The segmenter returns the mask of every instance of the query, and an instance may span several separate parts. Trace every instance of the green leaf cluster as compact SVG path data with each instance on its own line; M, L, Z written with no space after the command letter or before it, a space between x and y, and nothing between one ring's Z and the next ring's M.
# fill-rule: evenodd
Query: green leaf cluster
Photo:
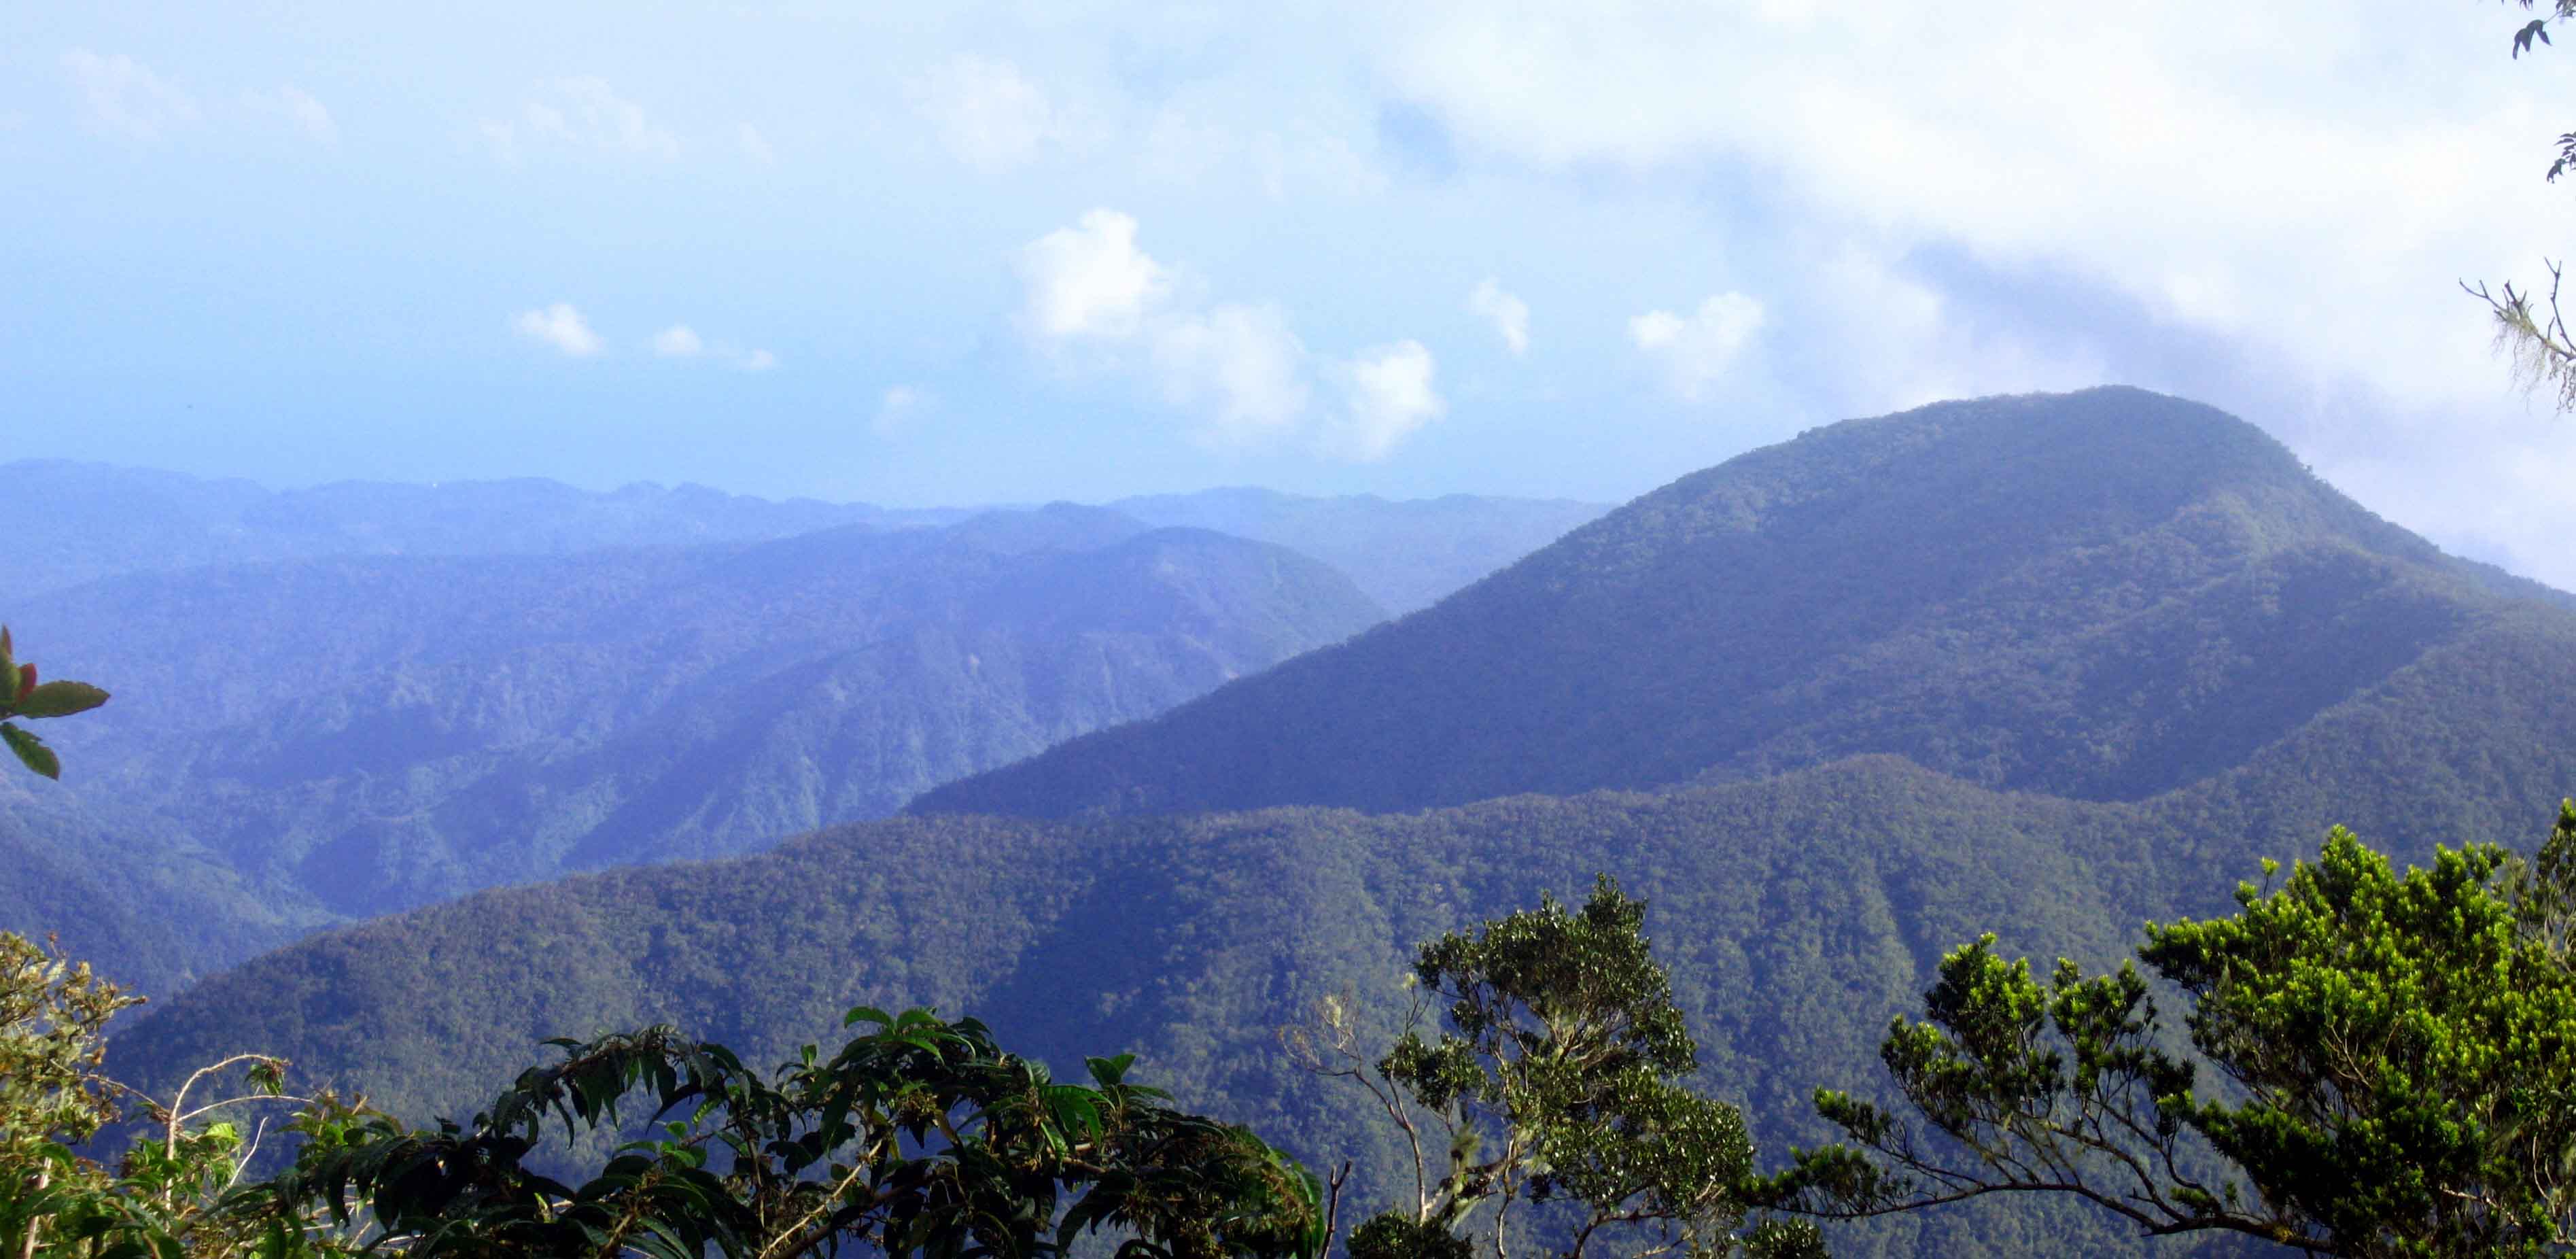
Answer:
M728 1049L660 1028L559 1045L563 1060L528 1071L472 1122L415 1133L388 1117L345 1110L302 1121L312 1140L289 1173L236 1197L230 1207L284 1235L318 1202L340 1230L413 1253L633 1254L663 1259L797 1255L855 1245L889 1256L1053 1256L1103 1228L1126 1235L1120 1253L1140 1259L1318 1256L1325 1226L1316 1178L1245 1130L1168 1108L1161 1092L1125 1081L1129 1057L1090 1059L1090 1084L1056 1083L1042 1067L1001 1051L982 1023L860 1008L850 1022L868 1025L827 1060L811 1046L772 1076L745 1067ZM550 1116L570 1135L617 1126L621 1104L647 1109L648 1135L622 1144L587 1180L571 1184L528 1165Z
M1573 1204L1567 1254L1680 1250L1699 1256L1733 1253L1745 1211L1737 1191L1752 1169L1752 1145L1741 1112L1679 1083L1696 1069L1696 1047L1643 931L1644 907L1604 874L1579 912L1543 896L1540 907L1442 936L1421 947L1413 972L1420 992L1444 1001L1445 1029L1427 1035L1418 1018L1372 1067L1361 1067L1344 1012L1328 1006L1314 1028L1287 1038L1316 1071L1363 1085L1406 1135L1416 1160L1416 1201L1368 1220L1352 1236L1353 1256L1440 1256L1465 1253L1468 1228L1490 1229L1496 1254L1507 1253L1514 1202ZM1764 1231L1757 1253L1800 1254L1814 1248L1813 1230L1789 1224ZM1423 1142L1433 1124L1447 1140L1445 1169L1425 1167ZM1490 1202L1491 1222L1473 1217Z
M1057 1082L1043 1066L1001 1050L981 1022L859 1008L845 1022L860 1029L828 1059L811 1044L769 1074L747 1068L729 1048L656 1027L580 1041L556 1039L561 1059L527 1070L471 1121L415 1130L376 1108L329 1093L296 1099L294 1164L273 1178L242 1183L252 1154L236 1121L194 1122L233 1104L278 1094L284 1063L247 1054L198 1072L189 1082L247 1060L251 1094L189 1108L184 1087L169 1105L148 1107L162 1131L132 1145L115 1175L72 1152L118 1113L99 1068L106 1019L135 1000L15 935L0 932L0 1254L140 1255L633 1255L661 1259L776 1259L853 1247L888 1256L1032 1258L1065 1254L1084 1236L1113 1233L1126 1259L1319 1259L1329 1235L1322 1183L1246 1129L1176 1110L1162 1091L1128 1081L1133 1055L1088 1059L1086 1083ZM597 1132L622 1139L589 1174L558 1175L535 1158L552 1122L570 1139Z
M237 1174L244 1137L236 1125L221 1120L191 1129L172 1119L160 1140L136 1141L115 1173L76 1153L76 1147L119 1119L125 1087L103 1075L104 1029L115 1013L142 1002L65 956L51 940L42 947L15 933L0 932L0 1255L177 1256L214 1231L200 1229L202 1206ZM276 1077L263 1071L253 1083L274 1093ZM171 1113L153 1105L156 1119Z
M1842 1092L1819 1091L1815 1104L1848 1143L1804 1152L1758 1196L1821 1215L1860 1216L1915 1209L2001 1192L2071 1194L2124 1217L2149 1236L2230 1231L2333 1256L2486 1256L2562 1254L2576 1233L2576 976L2568 944L2576 929L2576 803L2569 803L2533 862L2491 844L2439 851L2431 866L2402 871L2341 827L2277 884L2239 886L2234 916L2150 926L2138 958L2189 1002L2182 1052L2161 1022L2151 986L2134 964L2097 976L2063 960L2043 985L2025 959L2003 959L1990 935L1945 957L1921 1021L1898 1017L1881 1048L1892 1082L1929 1131Z
M8 628L0 625L0 739L29 770L50 779L60 779L60 757L38 737L7 718L50 718L72 715L98 707L108 701L108 692L86 683L59 680L40 683L34 664L15 661Z

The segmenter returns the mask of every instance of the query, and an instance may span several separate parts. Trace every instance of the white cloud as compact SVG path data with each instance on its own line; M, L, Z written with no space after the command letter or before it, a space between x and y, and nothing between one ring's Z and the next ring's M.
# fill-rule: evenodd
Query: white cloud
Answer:
M485 119L477 129L497 158L516 164L531 145L552 144L631 156L664 159L677 158L682 145L675 133L651 122L640 105L617 94L606 80L597 76L579 76L540 83L538 96L526 102L515 119Z
M1312 353L1277 304L1233 301L1185 302L1176 297L1173 271L1138 248L1136 219L1105 207L1084 214L1076 226L1051 232L1021 249L1017 262L1026 293L1019 322L1047 350L1085 346L1111 362L1124 350L1142 351L1131 364L1168 404L1194 418L1193 440L1219 449L1274 450L1297 438L1328 457L1368 461L1384 458L1401 440L1446 409L1431 383L1433 364L1429 351L1413 340L1376 348L1345 364ZM1349 413L1317 418L1312 403L1316 376L1336 376L1349 396Z
M1934 287L1877 253L1853 243L1831 255L1805 262L1798 270L1811 281L1800 297L1803 309L1781 320L1788 325L1836 330L1830 338L1810 344L1814 367L1830 362L1831 381L1819 383L1842 413L1867 414L1905 409L1942 399L2081 388L2108 379L2108 369L2089 338L2072 334L2042 345L2020 328L1951 301Z
M1628 324L1629 337L1639 349L1661 360L1674 392L1686 400L1698 401L1712 383L1721 378L1752 335L1762 327L1767 317L1762 303L1742 293L1730 292L1709 296L1688 318L1658 309L1633 317Z
M1784 203L1779 215L1818 232L1875 237L1899 253L1928 244L2004 268L2034 268L2130 296L2158 318L2268 346L2295 370L2356 376L2412 402L2455 401L2492 372L2476 322L2445 296L2452 278L2528 274L2561 233L2563 204L2534 175L2546 148L2549 77L2518 72L2493 51L2505 41L2464 12L2389 2L2178 0L2068 21L2046 0L1987 0L1961 7L1667 5L1638 0L1511 5L1432 0L1395 11L1375 44L1392 91L1431 110L1461 141L1547 177L1610 166L1658 176L1754 167Z
M682 359L708 359L730 365L743 371L758 372L777 368L780 360L774 352L766 349L743 349L721 341L710 344L688 324L675 324L653 335L649 345L658 357Z
M196 122L201 114L191 95L125 54L102 56L86 49L74 49L62 54L61 62L95 127L137 140L153 140L178 127Z
M525 311L514 317L513 327L523 336L552 346L568 356L583 357L598 355L606 344L587 324L580 312L568 302L556 302L549 306Z
M892 437L911 427L928 409L931 399L925 390L913 385L894 385L884 391L871 421L872 430L881 437Z
M1066 139L1070 131L1069 119L1047 93L1007 60L973 55L958 55L910 84L914 109L935 128L949 151L965 164L990 174L1030 162L1044 145Z
M339 138L339 130L329 110L314 96L291 84L282 84L272 92L252 94L251 100L254 108L279 114L310 139L326 145L336 144Z
M677 156L679 145L675 135L648 122L641 106L616 94L605 80L592 75L558 81L554 87L569 101L581 119L582 129L596 144L636 154L668 158Z
M774 164L776 159L774 150L761 131L748 121L739 125L737 136L739 146L746 157L757 165L766 166Z
M1295 429L1304 418L1309 396L1306 349L1277 307L1227 303L1206 311L1162 320L1148 333L1153 372L1167 402L1203 416L1199 439L1213 446L1264 447Z
M1525 301L1501 288L1497 279L1489 277L1479 283L1467 298L1467 311L1492 323L1512 354L1518 357L1527 351L1530 309Z
M1348 411L1327 424L1323 437L1326 452L1362 463L1383 460L1403 439L1444 414L1447 406L1434 386L1435 364L1431 352L1418 341L1407 340L1364 351L1342 369L1348 396Z
M1046 338L1121 337L1136 333L1146 314L1169 296L1169 271L1136 247L1137 221L1131 216L1104 208L1086 212L1074 227L1055 230L1022 249L1017 266L1027 291L1024 318L1029 329Z

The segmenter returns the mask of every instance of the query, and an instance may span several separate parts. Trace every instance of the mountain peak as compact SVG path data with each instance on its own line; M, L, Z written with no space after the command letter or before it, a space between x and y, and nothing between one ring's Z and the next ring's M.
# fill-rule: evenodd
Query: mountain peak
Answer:
M2198 403L2119 387L1946 403L1829 426L1674 481L1416 616L1237 683L1148 723L1095 735L922 797L915 810L1058 814L1326 804L1404 810L1527 791L1555 793L1762 774L1850 755L1891 753L1980 784L2103 799L2138 799L2226 768L2489 614L2500 583L2351 503L2255 426Z

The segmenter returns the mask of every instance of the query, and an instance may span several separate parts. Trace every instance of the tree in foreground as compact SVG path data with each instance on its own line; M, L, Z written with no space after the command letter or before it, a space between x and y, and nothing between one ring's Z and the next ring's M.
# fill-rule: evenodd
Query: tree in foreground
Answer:
M2188 1055L2173 1052L2147 981L2133 964L2092 977L2063 960L2045 982L1994 952L1992 935L1945 957L1921 1022L1895 1020L1881 1055L1921 1126L1841 1092L1819 1090L1816 1105L1849 1142L1805 1152L1755 1194L1770 1204L1830 1217L1872 1216L2002 1193L2072 1194L2126 1218L2150 1236L2233 1231L2326 1256L2493 1256L2565 1253L2576 1229L2576 804L2569 803L2534 862L2487 844L2439 853L2431 868L2399 872L2342 828L2276 886L2240 885L2236 916L2150 927L2140 958L2188 998Z
M1131 1056L1089 1060L1090 1085L1057 1084L1040 1065L1001 1051L980 1022L857 1009L849 1022L870 1025L827 1061L810 1049L770 1080L720 1046L682 1039L665 1027L583 1043L556 1041L565 1059L527 1072L472 1123L415 1133L384 1117L347 1109L306 1117L307 1145L290 1173L235 1197L232 1208L282 1238L318 1205L335 1226L366 1228L372 1245L419 1253L636 1254L677 1259L710 1253L778 1259L852 1246L885 1255L1053 1256L1101 1227L1128 1232L1122 1255L1182 1259L1319 1255L1323 1231L1316 1179L1246 1130L1170 1109L1159 1092L1124 1080ZM572 1135L618 1123L620 1104L638 1094L649 1104L651 1135L624 1145L584 1184L563 1183L525 1166L551 1115Z
M271 1180L239 1184L248 1149L233 1123L188 1124L210 1108L152 1107L162 1138L137 1141L115 1174L75 1156L72 1146L115 1118L114 1087L100 1076L99 1028L130 998L0 933L19 969L1 974L0 1001L20 995L0 1038L0 1239L7 1259L44 1253L90 1256L553 1255L776 1259L849 1250L891 1256L1051 1257L1104 1228L1122 1234L1124 1259L1315 1259L1326 1242L1319 1182L1246 1130L1169 1108L1160 1092L1125 1080L1132 1058L1090 1059L1088 1084L1055 1083L1042 1066L1002 1051L979 1022L860 1009L848 1021L865 1027L827 1060L812 1047L771 1075L746 1068L727 1049L658 1028L557 1045L563 1058L525 1072L472 1122L416 1131L363 1105L327 1096L305 1099L290 1128L304 1139L292 1167ZM554 1118L569 1139L599 1131L632 1137L576 1181L530 1167ZM273 1093L280 1063L259 1059L257 1082Z
M1311 1025L1286 1029L1282 1039L1309 1070L1362 1085L1406 1138L1413 1156L1414 1202L1365 1220L1348 1239L1351 1259L1465 1259L1482 1233L1496 1256L1508 1255L1514 1203L1571 1205L1558 1221L1570 1256L1687 1254L1821 1255L1815 1229L1804 1222L1771 1222L1738 1237L1746 1212L1738 1190L1752 1169L1752 1146L1739 1110L1689 1091L1678 1080L1696 1069L1695 1047L1642 931L1644 907L1603 876L1579 913L1546 898L1541 906L1424 944L1415 967L1416 992L1446 1002L1444 1031L1425 1035L1422 998L1392 1049L1372 1063L1361 1051L1348 1002L1327 1001Z
M116 1173L78 1156L74 1148L128 1114L131 1091L102 1075L103 1028L120 1011L142 1002L50 945L40 946L16 933L0 932L0 1257L30 1259L37 1255L142 1256L223 1251L224 1244L191 1245L217 1236L205 1207L236 1182L255 1143L229 1121L194 1122L248 1100L277 1100L281 1062L259 1055L237 1055L195 1073L166 1106L143 1097L142 1113L156 1129L134 1143ZM199 1085L218 1086L242 1078L248 1094L190 1105Z

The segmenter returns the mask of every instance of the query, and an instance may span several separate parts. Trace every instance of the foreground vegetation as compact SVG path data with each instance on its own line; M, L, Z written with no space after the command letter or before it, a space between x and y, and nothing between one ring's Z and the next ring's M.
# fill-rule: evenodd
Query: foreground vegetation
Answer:
M1030 1060L1001 1051L981 1022L858 1008L844 1022L867 1027L827 1060L810 1044L770 1076L746 1067L732 1050L662 1027L557 1045L561 1059L529 1070L472 1120L418 1131L361 1101L282 1095L284 1062L251 1054L214 1065L244 1071L251 1095L190 1107L201 1070L167 1103L145 1103L159 1136L134 1140L114 1175L73 1150L117 1118L124 1087L101 1074L104 1023L135 1001L67 960L0 933L0 1253L31 1254L41 1245L93 1254L529 1254L793 1256L855 1244L886 1255L1051 1255L1105 1228L1137 1259L1320 1256L1333 1244L1347 1164L1328 1184L1247 1130L1169 1108L1163 1093L1127 1082L1134 1055L1086 1060L1090 1084L1060 1084ZM1347 1022L1330 1025L1347 1070L1416 1142L1416 1202L1369 1218L1349 1238L1361 1259L1465 1254L1464 1233L1489 1230L1496 1253L1508 1253L1514 1202L1577 1204L1569 1253L1734 1252L1752 1156L1740 1112L1677 1085L1693 1048L1642 933L1643 907L1604 881L1579 915L1553 904L1425 945L1417 969L1426 990L1451 999L1436 1037L1416 1026L1373 1064L1352 1048ZM251 1160L238 1119L190 1124L221 1109L265 1102L293 1105L294 1164L279 1175L242 1183ZM568 1137L607 1130L627 1137L579 1184L530 1166L551 1117ZM1741 1238L1749 1255L1786 1259L1821 1254L1814 1226L1772 1221ZM1423 1161L1417 1114L1449 1134L1436 1187Z
M0 1254L527 1254L786 1256L860 1248L890 1255L1054 1256L1104 1229L1132 1259L1319 1256L1342 1241L1353 1259L1461 1259L1475 1251L1816 1257L1832 1238L1812 1224L1761 1212L1844 1219L1923 1211L2000 1193L2079 1200L2148 1236L2231 1234L2319 1255L2476 1257L2562 1253L2576 1237L2576 957L2576 801L2532 859L2480 844L2403 873L2342 829L2274 886L2240 886L2236 915L2150 927L2142 959L2188 1000L2186 1052L2164 1037L2152 985L2133 964L2097 976L2063 960L2044 983L1982 939L1948 953L1921 1020L1897 1019L1880 1053L1912 1117L1828 1088L1815 1105L1847 1138L1762 1176L1741 1111L1689 1088L1697 1049L1644 934L1644 907L1604 877L1579 912L1553 902L1426 943L1414 961L1417 999L1399 1037L1373 1050L1349 1008L1332 1002L1281 1037L1291 1057L1398 1132L1412 1152L1412 1192L1340 1236L1350 1162L1322 1178L1248 1129L1178 1109L1128 1079L1134 1055L1087 1059L1088 1083L1062 1084L973 1021L853 1009L844 1024L862 1029L827 1059L810 1044L770 1074L667 1026L557 1046L470 1121L417 1129L361 1101L283 1096L284 1062L253 1053L213 1065L245 1074L250 1095L192 1107L195 1072L112 1171L77 1154L137 1093L102 1074L104 1024L133 1001L71 961L0 933ZM246 1178L260 1132L234 1111L257 1104L292 1106L293 1164L268 1178ZM551 1174L536 1157L552 1118L566 1137L611 1134L615 1146L572 1178Z
M1880 1054L1921 1125L1841 1091L1819 1090L1816 1105L1850 1142L1804 1153L1759 1196L1817 1214L1850 1217L1921 1209L1993 1194L2038 1193L2077 1196L2152 1236L2233 1232L2328 1256L2479 1256L2565 1253L2576 1228L2576 956L2576 802L2570 802L2532 861L2490 844L2440 853L2432 868L2396 871L2341 827L2275 887L2240 886L2237 916L2149 927L2141 960L2190 999L2187 1054L2169 1048L2149 984L2133 964L2098 976L2062 959L2045 982L1994 952L1992 935L1947 955L1921 1022L1897 1019Z

